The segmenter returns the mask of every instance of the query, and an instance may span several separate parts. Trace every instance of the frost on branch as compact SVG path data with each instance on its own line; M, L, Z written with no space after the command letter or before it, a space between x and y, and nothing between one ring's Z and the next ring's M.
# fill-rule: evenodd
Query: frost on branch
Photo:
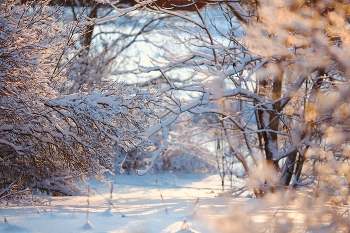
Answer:
M156 128L163 131L163 135L170 135L165 130L178 119L179 114L187 112L190 116L203 114L203 125L197 124L196 127L202 127L201 136L207 137L208 144L216 140L218 157L232 156L235 163L235 168L249 180L249 188L253 189L256 196L261 196L278 189L295 188L305 186L324 191L331 190L339 193L343 186L349 187L349 170L339 172L339 168L348 165L349 127L349 38L349 19L348 14L349 4L344 2L322 1L259 1L259 2L222 3L219 10L198 11L196 16L189 16L180 12L171 12L165 9L157 9L162 13L172 15L178 19L167 23L168 33L173 39L153 45L164 52L161 62L154 61L154 67L139 67L138 72L160 71L161 76L169 85L171 90L187 92L184 82L200 83L205 93L210 97L208 103L197 106L198 93L189 97L190 107L174 94L167 94L172 103L168 109L169 113ZM176 83L176 73L181 71L181 84ZM159 149L167 148L169 143L165 140L164 147ZM337 178L323 179L332 175ZM210 120L209 116L214 117L215 121ZM338 177L342 182L337 182Z
M136 147L146 149L152 145L145 136L146 131L153 120L157 118L154 110L159 100L157 92L105 81L100 86L92 87L87 90L68 95L62 94L58 91L67 79L60 70L62 62L67 58L69 38L76 37L75 30L67 32L65 25L59 19L59 9L49 7L41 3L34 5L18 5L10 1L0 5L0 147L0 190L10 187L13 192L18 192L27 188L37 188L45 191L71 195L81 191L76 182L92 177L102 179L105 171L112 168L115 146L127 150Z

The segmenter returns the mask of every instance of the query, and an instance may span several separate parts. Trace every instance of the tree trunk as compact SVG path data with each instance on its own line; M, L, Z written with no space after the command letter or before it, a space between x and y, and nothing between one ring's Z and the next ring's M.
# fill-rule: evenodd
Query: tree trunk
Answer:
M280 180L280 186L288 186L290 183L292 176L294 172L295 163L297 155L298 152L295 152L288 156L282 168Z
M93 23L88 26L87 26L85 35L84 42L83 44L85 49L88 50L90 46L92 41L92 37L95 24ZM88 16L90 19L97 18L97 14L98 10L102 5L101 3L97 3L97 4L93 6L91 11Z

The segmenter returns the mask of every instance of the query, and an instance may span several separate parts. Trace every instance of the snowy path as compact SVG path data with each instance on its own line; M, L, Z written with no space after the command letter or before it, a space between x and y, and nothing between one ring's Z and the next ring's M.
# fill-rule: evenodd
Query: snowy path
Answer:
M261 200L247 198L219 197L221 190L221 181L218 175L183 174L179 175L166 174L158 175L147 174L141 177L133 175L117 175L113 188L112 207L108 212L109 189L107 185L91 181L90 185L95 194L89 197L88 224L86 224L87 214L87 196L61 197L52 197L51 207L47 201L41 205L31 206L21 206L15 205L1 206L1 211L8 223L0 221L0 232L38 233L142 233L155 233L162 232L166 233L213 232L227 233L238 232L305 232L306 227L308 232L342 232L346 225L332 231L327 228L332 217L329 211L334 209L333 213L349 213L350 206L335 206L322 201L312 207L307 203L314 201L314 197L302 194L298 200L282 204L287 200L284 193L279 204L275 197L266 198L262 204ZM164 198L163 203L159 192Z
M118 175L114 186L111 212L108 211L109 189L105 184L91 182L91 189L95 191L95 195L89 197L90 204L88 217L91 227L86 225L87 209L87 196L63 197L53 197L51 203L52 213L48 202L37 207L29 206L24 207L14 205L1 207L9 226L2 221L0 225L0 232L28 232L32 233L47 232L51 233L72 232L129 232L214 232L212 219L227 216L226 208L228 203L233 202L232 198L216 197L221 191L221 183L219 175L201 175L197 174L181 175L164 174L162 175L148 175L141 177L136 176ZM187 223L190 230L182 231L185 227ZM164 205L161 198L160 191L164 199ZM198 206L194 205L198 199ZM244 199L235 199L236 202ZM156 180L157 178L159 189Z

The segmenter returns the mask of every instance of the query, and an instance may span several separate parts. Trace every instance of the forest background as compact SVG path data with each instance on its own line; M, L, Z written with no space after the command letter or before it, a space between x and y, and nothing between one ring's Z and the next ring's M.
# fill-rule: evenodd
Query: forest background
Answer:
M0 201L19 199L39 191L54 195L74 195L86 192L80 184L89 179L106 180L106 173L127 172L143 175L152 170L166 170L174 172L218 172L224 188L225 177L244 180L244 185L237 189L231 189L231 193L251 191L256 198L262 198L266 195L295 190L308 192L317 199L325 196L342 198L337 203L346 204L350 192L349 155L349 65L349 20L350 4L346 1L147 1L129 3L110 1L64 3L36 1L32 2L4 1L0 7L0 112Z

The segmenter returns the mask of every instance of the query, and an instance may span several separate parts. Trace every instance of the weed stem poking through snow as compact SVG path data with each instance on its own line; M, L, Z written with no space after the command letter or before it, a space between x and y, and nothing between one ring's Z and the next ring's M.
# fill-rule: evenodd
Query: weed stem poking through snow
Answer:
M125 217L125 215L119 211L119 209L107 198L103 196L100 192L95 189L93 190L95 191L106 200L108 201L109 206L113 206L122 217Z
M195 205L194 215L196 215L198 204L199 206L199 196L196 200Z
M1 208L0 209L1 213L4 219L4 223L9 226L10 226Z
M87 185L88 196L87 197L87 208L86 215L87 213L86 218L86 224L90 223L89 222L89 213L90 199L89 201L90 193L90 187L91 186Z
M156 182L160 195L161 198L165 209L165 212L168 213L167 207L166 206L162 195L161 192L158 182L157 178L156 177Z

